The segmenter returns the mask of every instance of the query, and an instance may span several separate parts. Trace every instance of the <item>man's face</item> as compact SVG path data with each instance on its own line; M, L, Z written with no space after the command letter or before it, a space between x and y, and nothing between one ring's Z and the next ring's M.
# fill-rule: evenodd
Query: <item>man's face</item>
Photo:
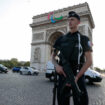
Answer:
M77 26L78 26L80 22L77 18L73 17L71 17L67 20L69 20L69 25L70 29L77 28Z

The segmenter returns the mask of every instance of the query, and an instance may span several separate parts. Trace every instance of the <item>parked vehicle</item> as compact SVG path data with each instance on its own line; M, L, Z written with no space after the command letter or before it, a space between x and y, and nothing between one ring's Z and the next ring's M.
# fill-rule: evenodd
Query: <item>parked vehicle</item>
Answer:
M5 65L0 64L0 72L3 73L1 72L7 73L8 72L7 67L3 66Z
M102 77L100 73L96 71L89 68L85 73L85 81L89 83L96 82L101 82L102 81Z
M101 82L102 81L102 77L100 73L96 71L89 68L85 73L84 76L85 74L85 81L89 83L96 82ZM55 71L54 66L51 61L47 61L49 62L46 64L46 70L45 77L49 79L51 80L49 81L53 81L54 79L54 73Z
M22 67L15 67L11 70L14 72L19 72L21 68Z
M33 67L21 67L20 72L21 76L22 74L31 75L38 75L39 73L40 72L36 69L31 68Z
M46 65L46 73L45 74L46 78L49 78L51 82L52 81L54 80L54 71L55 73L54 64L53 66L52 61L48 61Z

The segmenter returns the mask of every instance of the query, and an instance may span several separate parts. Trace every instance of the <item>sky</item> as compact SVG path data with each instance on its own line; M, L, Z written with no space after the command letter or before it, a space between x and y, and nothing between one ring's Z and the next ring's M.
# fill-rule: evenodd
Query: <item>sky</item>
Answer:
M36 15L59 9L66 8L66 7L76 5L80 3L88 2L93 18L94 19L95 27L93 30L93 58L94 66L103 69L105 68L105 46L104 48L105 42L105 36L104 32L105 28L104 23L105 25L105 11L104 13L105 8L105 4L104 0L0 0L0 59L7 59L16 58L20 61L30 61L31 52L31 48L32 32L31 27L28 25L32 23L32 17Z

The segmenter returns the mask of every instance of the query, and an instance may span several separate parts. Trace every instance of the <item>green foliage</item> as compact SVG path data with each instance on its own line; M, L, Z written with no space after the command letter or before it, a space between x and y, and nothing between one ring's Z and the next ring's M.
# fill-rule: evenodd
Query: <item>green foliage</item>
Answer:
M18 65L18 60L15 58L13 58L9 61L12 63L13 67Z
M30 66L30 62L28 61L24 63L24 66Z
M105 72L105 69L101 69L97 67L94 67L95 70L99 72Z
M97 67L95 67L95 70L100 71L101 69Z
M13 58L10 60L0 60L0 64L2 64L7 67L11 69L11 68L15 67L26 66L30 66L30 62L28 61L21 61L19 62L17 58Z

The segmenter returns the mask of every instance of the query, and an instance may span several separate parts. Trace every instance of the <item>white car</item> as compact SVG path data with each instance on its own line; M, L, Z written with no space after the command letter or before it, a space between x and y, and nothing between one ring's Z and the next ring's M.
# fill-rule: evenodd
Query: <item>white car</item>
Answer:
M38 75L39 73L39 71L35 69L34 69L31 67L21 67L20 72L21 76L22 74L33 75Z
M101 82L102 81L102 77L101 74L96 71L89 68L85 73L84 76L85 74L85 81L89 83L96 82ZM46 65L46 73L45 74L46 78L49 78L51 82L52 81L54 80L54 75L55 71L54 66L52 63L52 61L48 61Z
M90 83L95 82L101 82L102 80L102 75L98 72L89 68L85 73L85 81Z
M54 66L52 63L52 61L48 61L46 65L46 73L45 74L46 78L49 78L51 82L52 81L54 80L54 75L55 71Z

